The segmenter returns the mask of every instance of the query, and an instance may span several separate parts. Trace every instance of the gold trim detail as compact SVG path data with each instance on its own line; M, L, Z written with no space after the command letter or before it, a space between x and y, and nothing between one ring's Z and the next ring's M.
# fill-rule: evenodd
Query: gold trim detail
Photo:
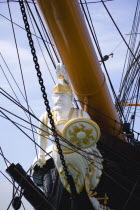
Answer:
M37 135L45 137L51 135L49 134L41 134L37 133Z
M61 148L63 152L63 154L70 154L75 152L79 149L75 149L67 148L65 149ZM58 152L58 150L55 144L54 147L54 151L57 152Z
M64 79L64 76L63 75L59 75L58 78L59 79Z
M70 111L69 115L67 120L62 119L58 121L57 121L56 117L57 119L56 114L57 113L53 110L52 109L53 118L56 126L57 125L64 124L69 121L70 121L72 117L74 112L74 108L73 107ZM61 122L62 121L64 122ZM61 133L61 135L62 135L62 134Z
M99 139L101 134L99 126L93 121L91 119L80 117L72 119L66 123L62 131L62 136L65 138L67 138L67 135L69 135L69 141L76 145L76 146L80 148L84 148L85 149L95 145ZM82 132L85 134L85 137L80 139L78 136L78 132L79 133ZM91 125L91 128L86 128L86 126L82 123L86 123L86 122ZM95 130L97 137L95 138L93 134ZM80 125L73 125L77 123ZM71 127L71 130L68 128Z
M96 198L98 200L104 200L103 203L105 206L107 204L109 197L107 196L107 192L106 194L105 192L104 197Z
M52 93L64 93L70 96L72 95L72 93L70 89L69 90L68 86L60 84L58 84L54 86L52 90Z
M81 192L83 188L83 186L79 184L78 183L79 177L81 173L80 172L73 164L69 163L66 164L67 168L69 165L75 172L76 170L77 175L75 180L74 178L74 181L75 185L79 188L79 192ZM61 169L60 168L59 173L63 180L65 180L66 184L63 185L70 194L71 192L69 188L69 185L68 185L66 177L64 173L63 174L64 170L65 169Z

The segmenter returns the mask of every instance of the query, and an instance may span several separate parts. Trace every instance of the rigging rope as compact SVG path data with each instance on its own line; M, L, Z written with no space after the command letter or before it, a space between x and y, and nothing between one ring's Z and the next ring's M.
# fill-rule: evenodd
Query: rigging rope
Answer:
M87 4L100 3L102 1L93 1L91 2L86 2L88 3L81 2L83 3L80 2L79 4ZM113 0L104 0L104 2L111 1L115 1Z
M13 185L13 181L12 183L9 178L0 170L0 173ZM26 210L24 205L22 201L21 200L21 205L22 205L24 210ZM17 189L16 185L15 188Z
M28 36L29 43L31 50L31 52L33 56L33 60L35 64L35 69L36 69L39 82L43 96L44 101L46 108L47 113L48 111L48 118L49 118L52 129L52 130L55 140L58 150L58 152L60 156L61 161L64 169L65 175L67 179L68 185L69 183L70 188L73 198L75 197L77 193L76 190L74 182L72 176L70 176L67 168L63 153L62 152L61 145L60 147L59 139L55 130L54 119L53 121L52 115L47 97L43 80L39 65L38 60L34 46L34 41L33 43L32 36L30 31L30 27L28 22L26 13L25 8L23 2L23 0L19 0L19 2L23 19L27 33L27 38Z
M132 126L132 131L134 128L135 116L137 107L138 99L140 86L140 78L139 76L138 83L137 95L136 100L136 104L134 112L134 118Z
M138 63L136 58L135 57L135 56L127 43L122 34L119 28L115 22L111 14L105 4L103 0L101 0L101 1L107 12L115 26L123 40L130 52L135 60L138 64L140 67L140 64Z
M138 182L138 181L137 179L132 189L126 202L124 205L123 209L121 210L125 210L128 203L128 202L133 194L134 191Z
M4 110L9 113L15 116L16 117L17 117L25 122L30 123L20 117L12 113L7 110L6 110L3 108L0 109ZM73 145L69 143L68 142L68 141L58 135L59 137L59 139L60 137L63 142L63 139L66 143L70 144L71 147L73 147ZM16 104L17 105L26 111L27 111L28 114L28 110L21 106L22 105ZM40 122L41 122L38 118L31 113L30 113L34 118ZM44 125L50 130L51 130L48 126L43 123L43 125ZM139 137L139 133L134 132L136 133L138 137L137 138ZM94 109L93 107L89 107L89 108ZM39 128L37 126L33 125L34 126L37 128ZM12 100L10 98L7 99ZM47 133L50 135L53 135L51 134ZM15 101L11 101L14 102L15 104ZM47 131L42 130L45 132ZM5 97L7 97L6 94ZM4 95L3 92L2 94ZM112 120L111 117L110 119Z
M29 110L25 109L26 108L21 105L7 93L1 88L1 90L5 92L3 93L3 92L0 93L3 95L18 106L24 110L28 113L28 111ZM87 104L88 107L94 110L99 113L99 114L103 115L108 118L114 121L115 122L113 119L108 116L107 116L104 114L100 112L98 112L99 111L94 108L88 105ZM31 113L29 114L36 119L40 122L41 122L38 118ZM134 130L133 133L134 131L136 135L137 133L137 140L139 137L139 133L135 132ZM134 143L133 141L135 147L136 144L137 146L137 141L136 143L134 139ZM95 118L95 122L96 120L95 116L94 118L92 115L91 117L93 117L93 120ZM121 129L120 131L118 129L119 134L120 133ZM6 96L4 93L8 94ZM44 123L42 124L45 125L47 127ZM116 127L115 130L117 130ZM84 102L79 102L82 103ZM48 129L50 129L49 127Z
M12 24L13 20L12 22L12 16L10 7L9 0L7 0L8 9L10 17L12 28L14 39L17 53L19 66L20 67L20 71L22 79L23 86L25 95L26 103L29 111L29 109L30 109L28 101L27 93L24 79L22 67L19 53L17 41L15 32L13 22ZM33 132L33 128L31 125L32 133L34 141L35 143L35 137ZM35 145L35 151L38 158L38 156L37 149ZM31 116L29 114L29 120L32 122Z
M38 17L42 27L44 30L41 30L45 32L43 33L46 34L48 39L51 44L52 48L57 60L57 62L60 62L60 59L54 44L53 45L50 36L49 38L49 33L47 32L46 27L45 27L39 12L37 7L35 3L36 2L33 2L35 10L36 10Z
M36 36L38 44L41 51L43 57L48 70L52 79L54 84L56 84L52 74L48 65L44 54L39 41L37 37L38 36ZM27 6L26 4L26 10L27 8L28 15L30 19L31 24L35 34L36 35L36 32L31 18L28 7Z
M117 96L115 92L114 88L108 73L104 60L102 55L101 48L100 48L96 33L94 28L90 13L88 7L86 0L84 0L85 2L86 7L88 12L88 15L87 15L81 0L80 0L82 9L84 13L86 19L90 30L95 43L99 54L102 61L103 61L103 65L108 79L113 95L116 102L116 108L118 112L120 119L123 117L124 119L125 120L121 107L117 98ZM88 18L89 15L89 20ZM91 21L91 25L90 23Z
M132 61L132 60L136 62L138 66L139 68L140 66L140 65L137 58L136 57L134 53L134 48L136 40L136 34L134 38L134 39L131 40L131 36L130 38L129 45L128 45L119 29L113 18L111 14L107 8L104 2L102 1L104 0L101 0L103 5L105 8L110 17L118 31L126 45L127 45L128 50L127 51L127 55L129 51L129 53L130 57L129 55L129 60L128 65L130 69L130 65ZM139 0L137 1L137 5L134 19L132 28L132 32L133 30L137 30L138 28L138 27L140 20L140 14L138 10L138 6ZM122 90L121 86L119 92L119 96L118 98L120 102L120 97ZM122 80L121 78L121 82L122 86L124 82L125 86L127 83L125 78L123 83L122 84ZM126 95L126 91L124 91L125 96ZM123 70L123 75L124 73L124 68ZM124 107L122 111L124 112ZM125 62L126 64L126 60L125 58Z
M43 40L44 40L42 34L36 21L31 9L29 5L26 0L25 0L27 4L27 6L33 19L39 33L42 39ZM49 51L47 46L45 42L43 41L45 47L51 60L54 67L55 69L56 67L56 65L54 60ZM28 28L26 28L28 26L25 26L25 28L27 33ZM21 1L23 0L19 0L19 4ZM23 19L23 21L25 25L25 21ZM29 37L31 38L32 36L32 35ZM31 31L30 31L30 35L31 33ZM30 27L29 29L30 30Z
M122 188L127 191L130 192L125 188L119 183L107 174L105 173L108 177L109 177ZM115 154L116 156L116 153ZM103 173L104 173L104 172L103 171Z
M1 154L3 158L7 168L9 163L9 161L7 165L7 162L6 157L5 159L1 146L0 148Z
M18 24L14 22L12 22L12 23L25 31L25 28L24 28ZM1 14L0 15L0 16L11 22L11 20L5 16ZM43 41L49 44L54 45L46 40ZM42 38L38 36L37 35L38 39L42 40ZM35 34L31 33L33 36L37 36Z
M2 94L11 101L24 110L28 113L28 110L16 101L15 102L15 98L14 100L10 95L10 99L9 96L5 95L2 91L1 94ZM99 113L99 114L103 115L108 118L114 121L115 123L115 120L114 120L108 116L107 116L104 114L100 112L98 112L99 111L94 108L88 105L87 104L88 107L94 110ZM41 122L36 116L31 113L29 114L36 119L40 122ZM9 95L10 94L6 93L1 87L1 90L5 92L5 93ZM95 120L96 122L96 118L95 117L92 116L90 116L94 118L93 119L95 118ZM137 135L138 137L138 133L134 131L132 132L135 132ZM82 102L80 101L80 103L84 103ZM45 125L47 127L44 123L42 124ZM120 133L119 129L118 132ZM118 122L117 122L117 123L121 124ZM50 129L49 126L48 129ZM116 127L115 130L117 130Z
M1 69L12 91L14 94L18 102L19 102L19 104L22 104L20 103L19 99L16 94L12 86L10 83L9 79L7 78L5 71L3 69L2 66L0 65ZM29 121L30 120L29 117L26 112L24 111L25 114ZM33 114L33 112L32 109L30 108ZM24 97L23 94L22 95ZM16 83L16 84L18 84ZM12 75L13 76L13 75ZM16 82L16 81L15 81ZM19 86L18 86L19 87ZM22 93L22 92L21 92ZM24 98L25 99L25 98ZM26 101L26 100L25 100Z
M102 171L102 174L103 173L112 180L119 186L126 191L130 193L132 193L121 184L113 178L107 173L104 171L103 172L102 170L95 165L95 167L97 167L98 169ZM127 178L120 175L122 179L126 179ZM132 181L130 180L126 180L128 181L132 183ZM112 171L116 173L118 172L114 171ZM91 160L86 159L89 161ZM116 152L115 155L117 155ZM1 152L0 154L1 156ZM96 160L95 162L97 162ZM137 199L139 199L138 197ZM104 144L104 146L105 146L105 145ZM112 151L111 150L111 152L112 152ZM6 159L6 158L5 157L5 159ZM94 166L94 163L93 164ZM134 194L134 196L135 196L135 195Z
M0 108L3 110L15 116L16 117L17 117L25 122L27 122L29 125L29 122L14 114L7 110L3 108ZM28 110L26 109L22 106L18 104L15 105L17 105L26 111L27 111L28 114ZM30 113L34 118L40 122L41 122L38 118L31 113ZM50 131L52 129L50 128L46 125L43 123L41 124L45 125ZM66 143L70 144L67 142L68 141L63 138L61 139L66 141ZM39 128L37 126L33 125L34 126L37 128ZM46 134L53 135L49 133L48 133ZM45 131L41 129L42 131L47 132ZM73 146L71 143L70 146ZM12 100L10 98L7 99ZM14 102L15 104L15 101L11 101ZM7 97L6 94L5 97ZM4 95L3 92L2 94ZM91 106L90 108L92 108ZM94 109L94 108L93 107L93 109ZM110 117L110 119L111 119L111 118ZM59 137L60 137L60 136L59 135Z

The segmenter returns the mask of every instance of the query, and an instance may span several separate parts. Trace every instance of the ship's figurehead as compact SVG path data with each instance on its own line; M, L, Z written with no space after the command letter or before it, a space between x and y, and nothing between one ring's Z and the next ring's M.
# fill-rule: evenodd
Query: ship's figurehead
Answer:
M70 83L66 72L63 64L58 64L56 69L56 73L58 80L58 84L53 87L52 94L53 104L52 114L54 121L57 133L58 133L62 150L66 164L69 173L73 178L78 195L84 195L89 201L90 205L94 207L93 209L101 209L98 201L93 197L93 193L100 180L102 173L103 166L102 165L102 156L96 146L96 144L100 137L100 129L98 125L93 121L92 121L87 113L79 109L73 108L73 95ZM41 174L42 184L46 195L58 209L63 209L59 201L63 201L63 194L71 195L70 187L65 176L65 174L55 141L53 134L51 131L51 126L49 121L47 112L44 112L40 119L41 123L40 123L38 132L39 136L38 138L38 142L40 146L38 157L34 162L33 166L34 170L34 178L38 175L40 170L44 171ZM48 139L52 140L52 144L48 147ZM38 178L36 178L36 183L39 183Z

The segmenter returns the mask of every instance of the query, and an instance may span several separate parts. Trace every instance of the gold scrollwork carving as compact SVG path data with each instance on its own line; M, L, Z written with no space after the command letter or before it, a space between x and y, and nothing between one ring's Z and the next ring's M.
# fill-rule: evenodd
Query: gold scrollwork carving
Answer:
M80 122L78 127L77 125L72 126L73 131L71 130L69 130L69 135L71 136L70 141L72 142L76 142L76 143L79 147L81 144L85 144L85 145L89 144L90 140L88 139L90 139L94 140L94 136L92 134L93 130L92 128L88 128L86 129L84 125L81 123ZM77 137L77 134L80 132L84 132L86 136L84 138L80 139Z

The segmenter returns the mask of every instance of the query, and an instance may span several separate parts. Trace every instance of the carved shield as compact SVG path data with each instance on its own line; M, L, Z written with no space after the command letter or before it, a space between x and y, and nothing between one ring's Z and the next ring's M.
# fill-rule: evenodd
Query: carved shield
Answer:
M99 126L93 121L90 119L81 117L79 118L75 118L67 122L64 127L62 132L62 136L69 142L74 145L77 149L85 149L95 145L99 139L101 134Z

